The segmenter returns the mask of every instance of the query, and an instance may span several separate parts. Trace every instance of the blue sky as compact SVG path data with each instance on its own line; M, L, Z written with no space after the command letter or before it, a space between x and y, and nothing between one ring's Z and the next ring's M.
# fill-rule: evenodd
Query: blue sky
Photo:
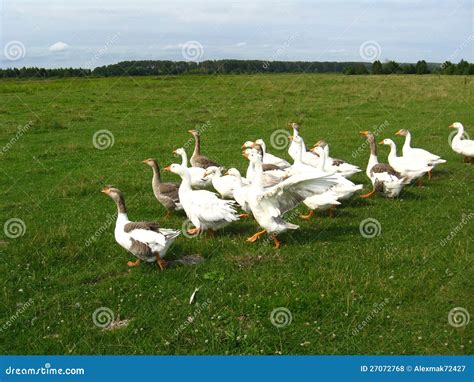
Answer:
M226 1L146 1L98 0L40 1L2 0L1 4L0 67L40 66L45 67L93 67L125 60L146 59L199 60L227 58L272 60L371 61L374 57L383 61L391 59L401 62L413 62L419 59L435 62L458 61L463 58L474 62L473 0L423 1Z

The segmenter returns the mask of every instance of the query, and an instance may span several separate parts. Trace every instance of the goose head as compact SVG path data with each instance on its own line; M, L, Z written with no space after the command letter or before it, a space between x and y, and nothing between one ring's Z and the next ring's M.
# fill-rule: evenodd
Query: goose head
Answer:
M379 142L379 144L384 145L386 145L391 146L396 144L393 141L393 140L386 138Z
M184 148L180 147L181 148L178 148L172 152L176 155L182 155L184 152L185 154L185 152Z
M174 163L169 166L165 167L164 170L167 171L174 173L180 176L185 176L187 172L187 169L182 166L178 164Z
M408 130L404 129L402 129L398 130L395 134L395 135L402 136L407 136L409 134Z
M106 186L100 191L103 193L109 196L116 204L120 213L125 213L127 212L125 204L124 199L123 193L118 189L111 186Z
M159 169L158 167L157 160L152 158L147 159L143 160L143 163L148 165L149 166L153 168Z
M242 149L251 148L253 147L251 146L253 146L255 142L251 141L246 141L241 147Z
M103 193L109 196L113 199L118 199L119 196L123 196L123 193L118 189L111 186L106 186L100 191Z
M323 157L324 155L324 150L323 148L319 146L316 146L310 149L310 151L314 154L319 157Z
M453 128L459 130L459 129L463 129L463 125L459 122L455 122L449 126L449 128Z
M300 126L298 124L294 122L290 122L289 124L288 122L288 127L295 130L299 131Z
M237 177L240 177L241 175L238 169L234 168L230 168L226 173L226 175Z
M358 133L362 136L366 137L369 142L374 142L375 140L375 138L372 132L368 131L361 131Z
M205 178L210 175L213 176L217 175L216 176L220 177L222 172L223 168L216 166L211 166L207 168L203 176Z
M254 164L262 161L261 156L254 150L246 151L248 150L244 151L242 155L247 158L248 158L250 162Z
M323 147L327 146L327 142L323 140L320 140L314 144L313 147L320 147L325 148Z

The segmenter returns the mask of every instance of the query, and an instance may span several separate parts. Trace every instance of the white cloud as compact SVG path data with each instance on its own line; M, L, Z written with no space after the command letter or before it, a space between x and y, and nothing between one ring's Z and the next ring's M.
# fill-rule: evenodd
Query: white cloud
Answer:
M59 41L50 46L49 49L50 52L58 52L66 50L69 48L69 45L63 42Z
M239 47L245 46L248 44L245 42L240 42L235 45Z

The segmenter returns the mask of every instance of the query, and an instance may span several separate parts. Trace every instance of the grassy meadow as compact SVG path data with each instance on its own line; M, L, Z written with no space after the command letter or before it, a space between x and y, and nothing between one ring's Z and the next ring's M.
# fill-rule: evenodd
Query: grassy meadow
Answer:
M6 354L473 354L473 323L458 327L448 324L450 311L460 306L473 314L473 168L450 150L448 125L456 121L463 122L468 133L474 136L474 79L460 76L361 76L293 75L246 75L44 80L0 80L0 194L0 248L2 285L0 303L0 352ZM264 239L252 245L244 240L258 230L251 218L234 223L213 237L178 238L166 258L171 260L187 255L202 255L206 261L194 266L177 266L160 273L154 264L128 269L126 262L134 258L116 244L113 235L115 204L99 190L108 183L120 188L125 194L131 220L158 220L163 227L180 228L186 219L183 212L167 217L151 191L151 169L141 161L155 157L162 167L178 161L171 151L185 145L190 156L193 143L187 129L202 127L203 153L227 166L245 170L247 163L239 148L245 140L264 138L271 153L288 158L286 149L278 150L269 144L272 132L286 128L288 121L299 121L306 144L325 138L331 146L331 155L365 168L369 152L357 131L378 129L380 139L390 137L401 147L402 139L393 134L403 127L412 131L413 144L443 156L449 162L436 168L432 181L424 180L423 187L407 186L396 201L377 196L366 201L356 196L337 209L333 218L323 212L307 223L292 212L290 219L302 228L280 237L284 245L277 251ZM113 145L102 150L93 146L93 135L104 128L112 133ZM103 329L94 323L93 314L103 307L113 314L113 326ZM369 239L360 233L361 222L371 217L380 224L379 234ZM276 308L287 308L292 320L279 328L269 318ZM370 184L363 171L352 178L368 192ZM379 146L379 159L385 162L389 147ZM188 302L195 287L200 287L193 305ZM165 172L164 179L178 181L177 176ZM21 220L16 227L7 227L12 218Z

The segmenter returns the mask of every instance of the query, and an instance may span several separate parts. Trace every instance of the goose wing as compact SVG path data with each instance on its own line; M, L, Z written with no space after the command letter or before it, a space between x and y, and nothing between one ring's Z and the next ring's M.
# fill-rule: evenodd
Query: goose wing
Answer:
M292 176L276 185L265 190L259 197L260 201L264 199L271 201L274 206L279 210L280 214L282 214L294 208L305 199L313 195L322 193L326 191L332 186L336 184L336 179L328 175L300 174Z

